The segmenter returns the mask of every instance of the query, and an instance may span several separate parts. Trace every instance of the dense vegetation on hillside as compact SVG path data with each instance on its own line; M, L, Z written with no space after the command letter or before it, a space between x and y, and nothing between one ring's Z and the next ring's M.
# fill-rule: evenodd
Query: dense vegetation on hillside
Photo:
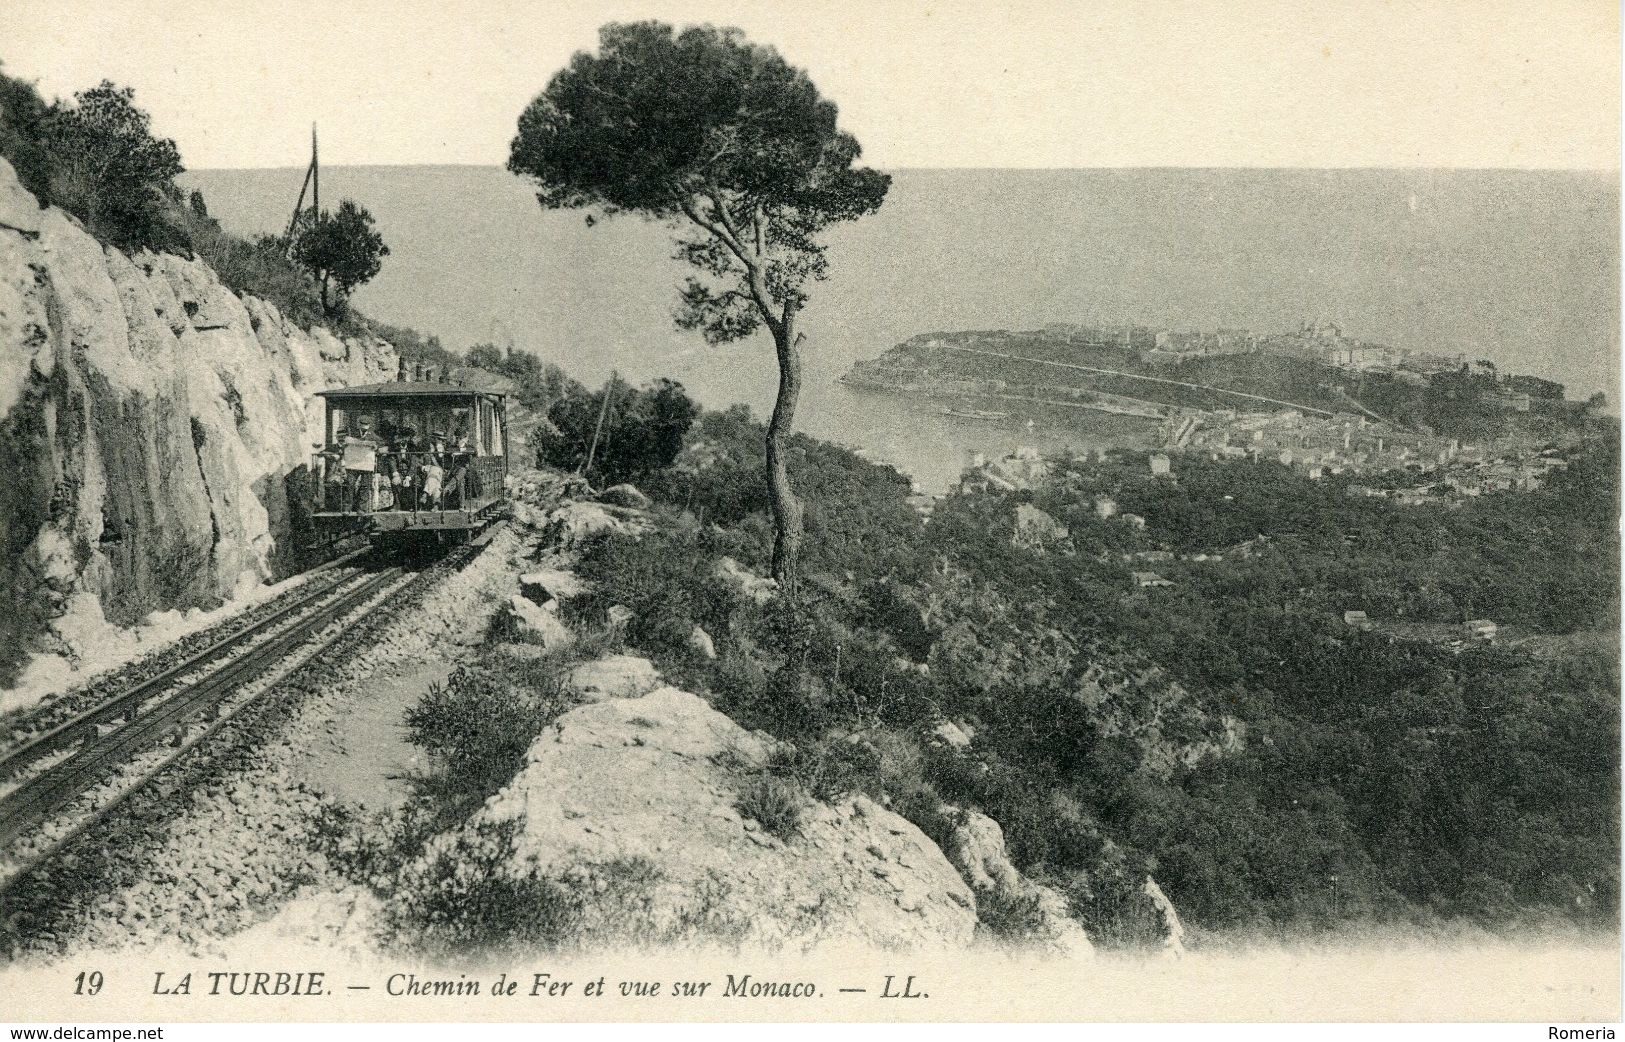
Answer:
M373 328L364 317L341 304L349 289L376 274L378 259L388 253L365 211L350 200L341 205L339 217L311 213L304 226L313 234L294 233L303 264L290 257L289 240L268 234L249 239L227 233L211 215L200 191L184 197L174 178L185 170L176 143L152 133L148 114L136 104L133 90L107 82L77 93L71 101L45 101L31 83L0 74L0 152L41 205L56 205L80 220L88 232L109 245L130 252L145 249L197 256L209 264L228 288L270 301L291 321L306 329L323 324L342 334L358 334ZM324 299L324 281L339 284L339 299Z
M808 587L798 605L741 598L715 570L723 554L762 570L769 536L756 476L762 429L742 409L704 415L674 466L646 483L667 515L657 535L601 542L582 566L601 591L576 604L585 616L622 602L637 612L627 636L738 719L796 743L782 769L814 793L862 787L941 837L956 807L977 806L1001 821L1018 864L1064 889L1101 938L1134 932L1122 913L1142 872L1152 871L1192 922L1208 927L1318 928L1350 920L1429 923L1458 918L1493 924L1561 919L1611 926L1617 911L1619 678L1609 634L1617 624L1617 440L1594 446L1564 478L1535 493L1492 496L1454 513L1353 500L1275 466L1181 465L1179 482L1137 481L1144 460L1070 467L1032 498L1072 527L1070 540L1012 540L1018 500L980 493L949 496L926 525L904 503L909 487L895 472L807 438L795 439L793 472L808 503ZM1601 631L1605 639L1541 639L1462 649L1343 626L1343 608L1445 623L1483 612L1538 633ZM1264 533L1255 556L1156 564L1177 587L1134 590L1119 554L1144 548L1211 549ZM1088 510L1102 487L1147 518L1146 529L1127 538ZM968 725L976 737L963 753L928 737L944 719ZM700 657L687 640L696 623L716 639L717 659Z
M547 428L532 436L543 461L562 469L579 471L601 487L641 479L672 465L683 445L684 437L700 410L677 383L661 379L645 390L632 388L614 379L594 394L565 394L550 405Z
M1314 617L1340 616L1345 609L1365 610L1373 617L1448 624L1482 616L1551 633L1610 625L1619 578L1617 556L1612 554L1616 455L1603 446L1577 457L1571 469L1554 472L1537 494L1507 493L1463 500L1457 509L1414 508L1384 499L1351 494L1351 489L1383 479L1349 473L1312 480L1272 461L1228 465L1196 455L1178 457L1176 481L1152 477L1144 455L1122 454L1107 462L1069 463L1032 500L1069 526L1079 546L1126 552L1168 550L1183 554L1212 553L1265 536L1257 558L1244 564L1156 563L1154 567L1181 585L1157 597L1170 615L1183 616L1205 604L1260 596ZM1147 522L1144 531L1096 515L1092 502L1102 494ZM1114 567L1094 565L1101 582L1117 583ZM1416 478L1395 472L1400 483Z

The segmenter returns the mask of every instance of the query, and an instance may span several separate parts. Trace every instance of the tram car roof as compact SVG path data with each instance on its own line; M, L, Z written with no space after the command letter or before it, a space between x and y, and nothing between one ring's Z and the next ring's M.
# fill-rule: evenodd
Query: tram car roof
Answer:
M376 383L336 388L316 392L318 396L329 398L407 397L465 397L480 396L492 398L506 398L506 392L430 381L388 381Z

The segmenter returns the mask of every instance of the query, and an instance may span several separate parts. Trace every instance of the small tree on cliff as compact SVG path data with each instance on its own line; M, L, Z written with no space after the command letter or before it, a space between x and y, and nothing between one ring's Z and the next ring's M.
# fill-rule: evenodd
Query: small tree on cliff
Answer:
M534 180L542 207L637 213L670 224L676 241L675 257L700 271L686 280L675 317L679 328L698 329L710 344L740 340L765 325L773 339L780 379L766 440L767 479L774 522L773 575L793 597L803 511L788 481L783 445L793 423L801 376L799 314L807 301L805 286L828 275L821 234L829 225L873 213L884 200L890 177L853 164L862 151L853 136L837 128L837 108L820 94L804 72L791 66L772 48L748 42L738 30L642 23L603 26L598 54L578 52L521 115L507 168Z
M381 269L382 258L389 256L389 249L375 228L372 215L363 207L351 200L342 200L336 214L323 210L320 214L308 213L294 233L293 254L295 260L318 282L323 310L330 316L343 310L353 289L375 277Z

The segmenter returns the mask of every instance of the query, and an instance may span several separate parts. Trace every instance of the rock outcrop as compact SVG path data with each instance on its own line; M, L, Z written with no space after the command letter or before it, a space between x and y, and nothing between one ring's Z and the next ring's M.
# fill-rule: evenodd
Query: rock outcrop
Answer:
M696 624L686 639L686 646L701 657L710 660L715 660L718 656L713 638L704 628Z
M1030 504L1022 503L1017 505L1012 541L1013 545L1036 550L1044 550L1056 544L1063 543L1070 537L1068 529L1048 513Z
M694 694L663 686L640 698L609 698L568 711L530 747L525 767L460 830L437 839L414 871L438 879L431 861L464 850L493 824L518 823L511 869L569 877L589 866L636 860L652 869L638 908L656 934L673 919L695 916L695 894L712 894L716 912L736 927L736 940L751 948L806 950L828 943L859 944L874 948L945 951L970 945L976 926L975 897L938 848L912 824L861 795L804 807L797 831L782 839L741 811L741 794L760 773L770 754L769 740L743 729Z
M778 584L775 579L759 577L731 556L724 556L719 560L716 570L717 577L723 580L741 594L758 604L765 604L778 594Z
M641 511L607 504L571 500L565 502L548 514L545 535L561 549L567 550L581 546L594 537L607 532L639 537L651 528Z
M292 566L290 529L311 444L322 437L319 392L331 386L388 378L398 364L394 348L374 336L340 340L324 329L301 330L264 301L231 293L205 263L168 254L124 253L100 243L61 210L39 208L0 159L0 455L10 467L0 490L0 688L14 684L30 652L55 656L57 669L75 662L118 626L160 610L210 607Z
M582 700L591 702L614 698L638 698L662 686L659 674L649 659L631 655L617 654L603 657L580 665L571 670L568 679L569 686Z
M599 501L611 505L634 509L645 510L651 506L651 499L633 485L624 483L609 487L598 494Z
M1152 905L1158 920L1162 936L1162 953L1170 957L1178 957L1184 954L1184 928L1174 905L1162 890L1153 877L1147 876L1142 891Z
M1001 826L991 818L977 811L954 811L958 821L947 855L983 902L998 902L1007 907L1022 908L1026 919L1020 936L1009 938L1015 944L1044 946L1074 959L1093 955L1093 947L1085 931L1069 914L1066 900L1053 889L1027 880L1009 860Z
M521 593L534 602L541 605L563 601L578 595L584 591L585 585L573 572L557 568L543 568L522 574L519 578Z

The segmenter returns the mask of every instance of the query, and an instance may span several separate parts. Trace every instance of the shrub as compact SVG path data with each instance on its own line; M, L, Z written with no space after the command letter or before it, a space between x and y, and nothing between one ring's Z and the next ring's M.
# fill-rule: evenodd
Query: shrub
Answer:
M1013 888L993 887L978 889L976 893L978 934L1004 946L1024 946L1042 942L1048 938L1049 925L1042 909L1041 900L1036 891L1018 892Z
M339 335L354 335L364 332L366 327L351 314L342 321L329 322L312 282L286 255L286 244L280 237L261 236L249 241L223 231L211 220L204 222L188 211L181 216L190 219L190 239L194 252L217 273L223 285L239 295L251 294L275 306L285 319L303 329L329 324Z
M464 359L455 352L444 347L439 337L434 335L426 336L410 328L395 326L373 320L370 324L371 331L395 347L400 357L410 362L418 362L440 366L446 365L453 366L464 364ZM476 364L469 360L468 365Z
M567 608L571 621L601 618L611 605L620 603L635 613L624 634L628 643L655 657L688 658L687 639L697 623L718 636L727 631L735 602L731 589L713 573L717 559L726 550L708 535L687 535L664 528L641 539L612 535L597 542L582 563L581 575L593 587L580 597L571 600Z
M504 609L496 612L491 616L485 627L483 642L487 647L505 644L523 644L540 643L537 639L524 630L521 619L511 611Z
M74 105L56 104L44 118L45 144L49 164L52 201L82 219L93 234L120 247L185 248L184 235L165 212L180 198L173 179L184 171L175 142L152 135L149 115L133 103L134 91L105 80L96 87L76 93Z
M388 911L389 924L405 949L445 957L489 954L509 946L556 948L570 936L582 917L582 894L533 870L514 874L512 866L519 863L515 841L523 822L512 820L499 823L483 823L472 833L458 832L452 844L406 874Z
M806 797L797 781L767 771L763 771L748 778L738 795L735 806L743 817L755 820L769 833L787 842L799 832L802 814L806 804Z
M569 376L556 364L544 362L531 352L509 346L505 353L491 343L480 343L469 348L466 357L467 365L506 377L514 383L514 396L520 404L546 419L555 404L567 398L585 398L587 394L585 387ZM561 432L547 420L531 443L536 444L550 437L557 437Z
M840 738L828 738L824 740L805 740L799 743L781 745L768 760L767 769L775 775L795 780L801 790L822 801L832 801L852 792L864 792L879 796L879 765L873 746Z
M6 158L14 169L22 186L36 196L42 206L51 203L50 166L45 138L49 107L32 84L0 73L0 155Z
M955 812L942 802L941 798L928 784L906 790L893 799L893 809L921 830L932 842L945 851L950 850L955 840L955 833L963 821L963 811Z
M1094 944L1104 949L1139 951L1159 947L1163 940L1163 928L1160 915L1151 900L1126 872L1108 869L1092 875L1088 884L1078 881L1064 887L1072 912L1085 928Z
M409 739L438 758L437 770L418 778L419 795L435 807L434 818L441 821L458 820L512 778L534 738L573 703L564 685L565 664L544 662L527 665L520 674L502 677L482 668L458 667L445 684L434 684L406 714Z
M735 946L749 930L749 922L726 908L727 887L711 875L686 890L687 901L667 907L655 904L664 874L648 859L635 856L573 866L563 871L546 871L524 857L517 844L524 822L512 818L459 831L450 843L390 879L384 924L394 948L429 958L487 960L501 955L545 951L689 945L700 939Z

